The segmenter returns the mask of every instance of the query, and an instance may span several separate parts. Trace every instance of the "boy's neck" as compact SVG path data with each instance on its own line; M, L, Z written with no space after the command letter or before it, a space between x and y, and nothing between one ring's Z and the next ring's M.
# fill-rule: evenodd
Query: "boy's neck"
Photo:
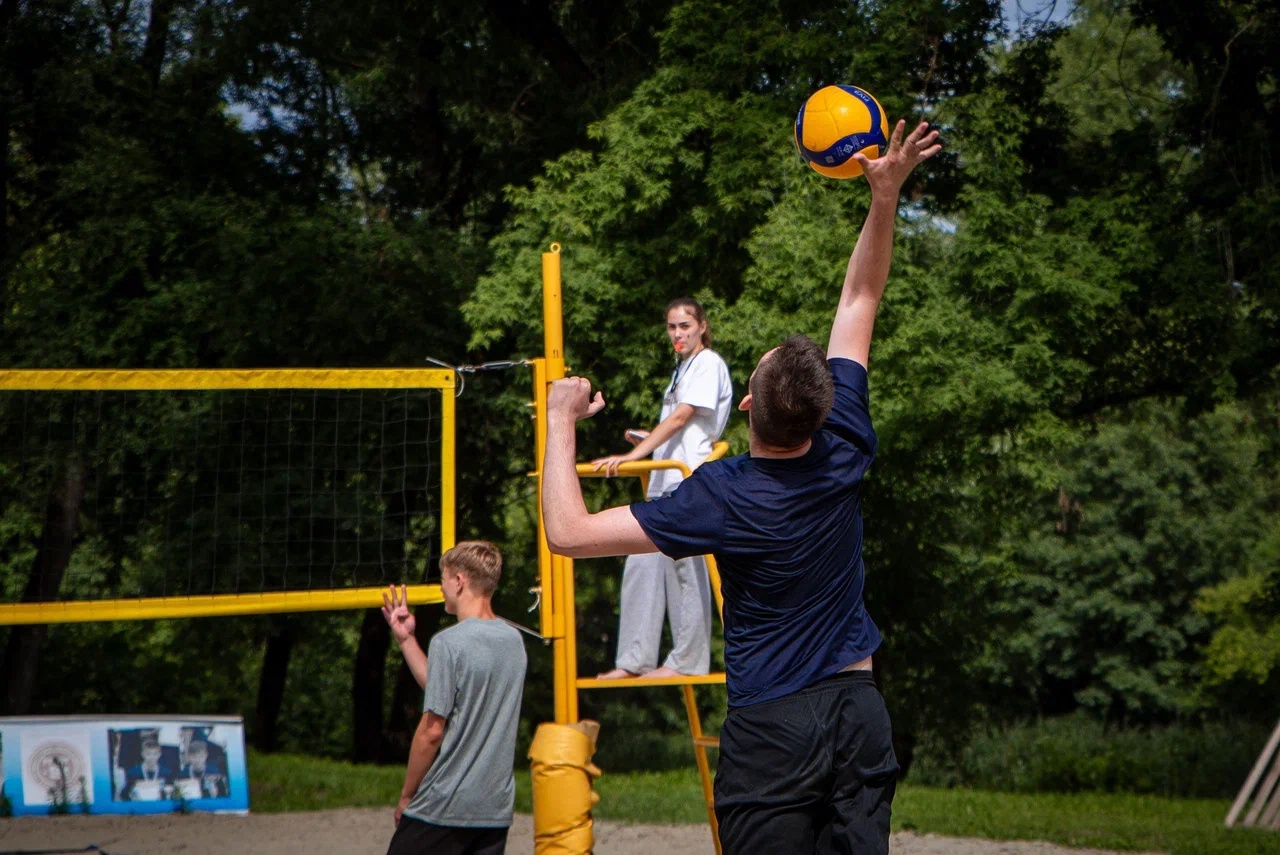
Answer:
M492 608L491 599L487 598L476 598L458 602L456 613L458 622L472 618L491 620L497 617Z

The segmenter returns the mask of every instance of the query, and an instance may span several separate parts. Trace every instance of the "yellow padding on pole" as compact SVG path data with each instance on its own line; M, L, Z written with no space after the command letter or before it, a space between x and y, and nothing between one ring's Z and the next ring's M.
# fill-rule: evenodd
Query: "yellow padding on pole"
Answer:
M593 720L574 724L540 723L530 747L535 843L535 855L591 855L594 844L591 810L599 801L599 796L592 788L592 782L603 773L591 762L600 726Z

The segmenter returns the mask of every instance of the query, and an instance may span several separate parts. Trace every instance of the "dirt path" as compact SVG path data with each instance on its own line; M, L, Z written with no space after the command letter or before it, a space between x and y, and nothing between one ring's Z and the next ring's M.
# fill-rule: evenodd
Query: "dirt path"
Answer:
M107 816L0 819L0 854L63 847L66 852L82 852L93 844L110 855L228 855L235 852L269 855L383 855L392 832L390 809L345 809L332 811L283 814L257 814L244 817L207 815L132 817ZM713 852L707 828L701 825L665 826L596 822L596 854L601 855L708 855ZM1070 849L1040 842L999 842L903 833L894 836L891 850L896 855L1110 855L1099 850ZM525 815L517 815L507 850L510 855L532 855L532 819Z

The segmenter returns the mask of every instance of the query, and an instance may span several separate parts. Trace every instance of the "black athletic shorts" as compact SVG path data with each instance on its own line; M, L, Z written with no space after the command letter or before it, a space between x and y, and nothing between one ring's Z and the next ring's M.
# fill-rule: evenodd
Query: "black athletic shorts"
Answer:
M715 808L724 855L756 855L762 853L850 853L880 855L888 852L890 813L899 768L892 748L890 720L870 671L843 672L783 698L730 710L722 729L719 764L715 780Z
M509 828L468 828L439 826L403 814L391 840L387 855L504 855Z

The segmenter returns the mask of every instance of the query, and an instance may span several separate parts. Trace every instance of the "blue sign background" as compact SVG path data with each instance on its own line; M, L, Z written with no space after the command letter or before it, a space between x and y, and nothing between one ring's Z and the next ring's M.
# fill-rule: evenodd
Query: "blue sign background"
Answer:
M49 814L51 810L48 791L28 794L24 790L43 768L47 774L59 751L70 745L74 750L88 742L88 758L80 758L76 749L76 763L87 762L88 768L78 771L91 781L92 799L88 810L92 814L148 814L169 813L180 809L214 812L248 813L249 797L243 718L227 716L199 717L172 716L128 717L42 716L0 719L0 748L2 756L3 791L15 816ZM119 789L126 761L119 754L120 733L153 731L164 734L215 732L218 737L216 744L225 754L225 769L220 769L219 788L226 796L181 799L175 790L171 797L152 800L126 800L127 789ZM81 812L79 777L67 783L71 812ZM164 745L168 756L176 758L179 752L172 740ZM117 733L117 758L112 756L112 731ZM170 770L175 777L180 770Z

